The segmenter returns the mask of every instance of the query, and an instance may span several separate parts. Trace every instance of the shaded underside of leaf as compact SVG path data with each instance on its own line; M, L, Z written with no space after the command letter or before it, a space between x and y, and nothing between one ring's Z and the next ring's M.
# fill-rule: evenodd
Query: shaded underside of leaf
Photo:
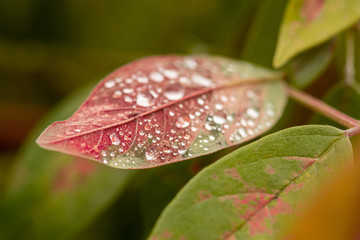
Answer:
M36 128L26 142L22 149L12 172L9 176L8 182L0 203L0 233L1 239L67 239L80 231L96 217L121 191L135 173L127 171L112 169L81 158L55 152L45 151L34 144L35 139L46 124L60 118L64 118L70 115L86 96L93 86L88 86L77 92L53 110Z
M91 159L119 168L147 168L183 160L216 151L222 148L247 141L270 129L281 115L287 98L283 84L277 73L246 63L218 57L180 56L163 56L142 59L120 68L101 81L82 105L68 120L57 122L47 128L39 138L38 143L45 148Z
M305 50L323 42L350 26L356 23L360 17L360 2L357 0L336 0L332 1L318 0L291 0L288 4L282 24L274 60L274 67L280 67L291 58L297 54Z
M335 128L327 126L306 126L292 128L267 136L228 155L202 171L188 183L163 212L152 232L151 239L164 239L168 238L181 239L279 239L294 220L294 216L306 203L307 198L316 191L334 170L352 159L352 151L350 142L343 132Z

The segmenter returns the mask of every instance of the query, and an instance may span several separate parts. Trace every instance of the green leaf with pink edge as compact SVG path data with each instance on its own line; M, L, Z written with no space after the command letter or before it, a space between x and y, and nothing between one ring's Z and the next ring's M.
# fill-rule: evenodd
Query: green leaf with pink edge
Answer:
M0 205L0 233L1 239L68 239L75 235L88 225L106 207L110 204L115 197L119 195L135 172L123 171L109 168L97 163L88 161L84 159L55 152L45 151L34 144L34 140L45 126L56 119L67 117L86 96L93 85L81 89L53 110L36 128L29 137L20 152L13 170L9 176L5 190L2 194Z
M344 166L353 159L351 143L344 132L333 127L317 125L309 125L290 128L265 137L238 150L226 156L203 170L184 187L162 213L149 238L158 240L163 239L253 239L281 239L296 219L302 208L307 205L307 199L320 190L322 185L340 168Z
M96 86L87 99L69 119L53 123L38 138L37 143L44 148L87 158L118 168L149 168L181 161L210 153L251 140L269 130L281 116L287 100L287 95L281 78L281 74L249 63L220 57L200 56L159 56L140 59L118 69L106 77Z
M360 1L356 0L334 0L330 1L322 0L290 0L288 4L283 18L277 46L273 63L274 67L280 67L286 63L290 59L299 53L319 44L324 42L359 21L360 17Z

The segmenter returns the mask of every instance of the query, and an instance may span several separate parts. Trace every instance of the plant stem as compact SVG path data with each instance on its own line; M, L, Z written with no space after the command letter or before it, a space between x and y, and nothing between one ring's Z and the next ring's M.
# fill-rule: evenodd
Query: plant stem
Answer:
M354 33L352 29L351 29L347 31L346 36L346 59L344 73L345 71L345 82L347 85L351 85L353 84L355 80L354 58L354 44L355 46L354 39Z
M356 127L354 127L349 129L345 131L345 134L349 137L359 134L360 134L360 126Z
M341 112L330 106L319 100L304 92L295 89L289 86L287 86L287 91L290 96L291 97L298 102L306 107L307 107L315 111L320 113L325 116L345 126L351 128L356 127L360 127L360 121L357 120Z

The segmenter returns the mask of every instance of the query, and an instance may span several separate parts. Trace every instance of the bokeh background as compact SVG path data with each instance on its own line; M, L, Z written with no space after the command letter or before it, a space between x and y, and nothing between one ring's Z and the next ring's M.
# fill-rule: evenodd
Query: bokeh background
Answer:
M75 90L92 84L122 65L138 58L151 55L174 54L214 54L247 60L271 68L280 24L287 0L102 0L90 0L86 1L68 0L51 1L47 0L0 0L0 190L5 187L12 181L11 172L15 164L15 159L19 158L18 151L33 127L63 98ZM174 168L163 167L163 178L154 178L148 170L150 183L133 183L135 187L126 190L124 196L102 208L102 214L96 214L75 234L78 238L109 239L141 239L145 237L161 210L186 181L198 171L201 167L218 158L218 155L210 155L207 163L179 164L179 171L166 173ZM330 67L322 73L317 82L309 86L306 90L319 98L334 84L343 78L343 46L339 43ZM283 127L307 123L311 115L309 111L291 104L281 123ZM138 205L139 198L153 194L156 198L152 199L155 204L154 211L142 213L142 209L148 207L143 204ZM164 181L173 181L170 185L175 188L164 193L151 186L164 185ZM9 216L22 216L21 209L14 207ZM30 214L23 224L37 217ZM133 190L142 184L142 191ZM343 42L340 35L337 42ZM38 148L34 142L32 148ZM47 161L39 157L38 161ZM125 205L128 211L123 211ZM156 202L161 199L161 203Z

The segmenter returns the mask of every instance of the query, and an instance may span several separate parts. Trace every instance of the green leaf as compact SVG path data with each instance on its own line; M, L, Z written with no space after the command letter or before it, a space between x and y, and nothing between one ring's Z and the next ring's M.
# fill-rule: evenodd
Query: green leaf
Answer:
M360 19L360 1L356 0L335 0L331 1L317 0L291 0L288 5L283 19L276 51L274 61L273 63L275 67L280 67L297 54L301 52L325 41L352 25Z
M287 0L278 0L272 1L266 0L261 3L258 8L252 21L248 32L242 48L241 57L242 59L262 65L268 67L272 67L272 61L275 51L276 43L278 34L280 27L281 20L284 10L286 6Z
M308 197L318 191L327 178L334 174L333 169L337 170L352 159L352 149L348 138L343 131L327 126L303 126L288 129L265 137L230 154L203 170L185 186L163 212L151 234L152 239L163 239L167 238L176 239L244 239L280 239L294 220L294 214L305 204Z
M23 147L8 181L10 185L6 187L0 206L0 234L2 239L67 239L77 233L94 219L123 189L131 177L135 172L115 170L83 159L41 149L35 143L36 137L44 127L56 119L68 117L86 96L92 87L86 87L69 98L52 111L35 129Z
M330 64L333 57L333 52L334 47L332 43L326 43L301 54L292 61L289 67L291 83L297 87L304 88L311 84L315 80L323 73Z

